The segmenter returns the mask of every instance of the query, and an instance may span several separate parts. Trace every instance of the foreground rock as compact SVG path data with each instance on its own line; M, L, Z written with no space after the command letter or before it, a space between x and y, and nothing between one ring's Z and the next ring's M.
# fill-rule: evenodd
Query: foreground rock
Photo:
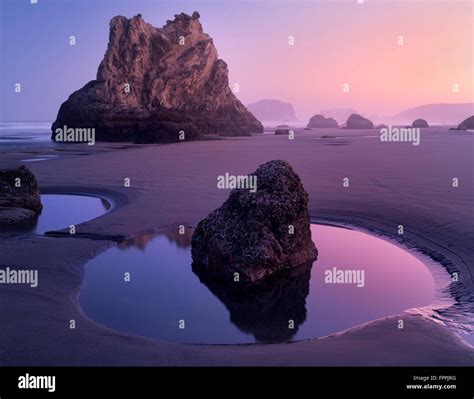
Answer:
M263 121L273 121L288 122L297 120L294 109L292 104L283 102L278 100L261 100L255 103L248 104L247 108L258 120Z
M411 127L416 128L428 128L429 126L426 120L422 119L417 119L412 123Z
M317 114L312 117L311 118L308 123L307 128L338 128L338 124L337 121L332 118L325 118L323 115Z
M214 211L199 223L193 234L192 245L193 269L227 281L234 279L237 272L240 282L254 282L281 271L289 269L316 260L317 250L311 239L310 223L308 211L308 195L304 189L299 177L287 162L275 160L262 165L251 175L257 179L257 190L253 193L245 189L234 189L223 205Z
M33 218L42 211L42 206L40 198L40 193L36 179L30 170L24 166L16 168L0 170L0 224L11 224L24 222Z
M474 128L474 116L472 116L466 119L458 125L457 130L473 130Z
M368 119L365 118L358 114L351 114L347 120L346 124L346 128L351 129L371 129L374 127L373 122Z
M203 134L213 134L242 136L263 131L263 126L234 95L229 86L227 63L219 58L211 37L204 33L199 20L199 12L192 15L178 14L162 28L156 28L145 22L140 14L130 19L120 16L114 17L110 23L109 43L104 57L98 69L97 78L72 94L60 107L57 118L52 127L54 141L57 128L95 128L96 140L111 141L162 142L178 141L182 130L185 140L194 139Z

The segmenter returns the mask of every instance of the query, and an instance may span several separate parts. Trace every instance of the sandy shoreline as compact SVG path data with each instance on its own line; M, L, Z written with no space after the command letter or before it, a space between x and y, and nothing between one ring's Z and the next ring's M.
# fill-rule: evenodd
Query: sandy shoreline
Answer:
M474 178L472 170L473 137L468 134L433 128L422 131L422 145L380 143L371 131L352 133L339 130L309 131L297 135L294 142L283 136L264 135L245 138L146 146L100 143L95 146L74 146L22 149L15 153L0 148L0 168L18 166L25 153L43 155L60 154L58 158L27 164L37 176L43 193L77 193L99 195L112 199L115 204L113 211L99 218L77 226L77 237L5 236L1 238L0 264L38 269L43 282L35 290L12 286L0 289L0 313L5 325L0 331L0 365L355 365L474 365L474 350L442 323L419 312L412 311L372 322L323 339L276 345L183 345L130 336L105 328L86 318L78 308L77 297L82 284L84 263L120 240L151 231L161 231L180 225L194 225L225 200L229 192L216 189L216 176L225 173L243 174L253 171L258 165L271 159L284 159L290 162L301 177L310 197L310 214L313 221L323 220L353 225L395 238L398 224L404 224L403 245L415 247L439 262L451 273L460 272L460 281L449 288L458 303L444 313L459 320L473 312L472 293L474 289L473 271L474 257L470 245L473 241L473 198ZM405 331L397 330L397 321L401 317L405 322ZM460 187L451 188L451 177L459 177ZM343 177L350 177L350 187L342 188ZM131 188L123 187L124 177L131 178ZM321 140L321 134L345 136ZM76 320L76 330L69 330L70 319Z

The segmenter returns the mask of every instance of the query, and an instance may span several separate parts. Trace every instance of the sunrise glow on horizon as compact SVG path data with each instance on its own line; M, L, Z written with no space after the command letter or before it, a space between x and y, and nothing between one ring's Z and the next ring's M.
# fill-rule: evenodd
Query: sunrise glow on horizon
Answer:
M372 0L359 4L355 1L283 1L235 2L203 1L159 2L145 1L132 3L121 1L91 6L89 1L69 5L55 0L43 0L34 6L8 1L2 3L1 12L7 14L13 10L24 18L7 20L0 30L5 61L1 88L2 104L0 120L53 120L59 106L72 92L95 78L98 65L106 49L108 38L108 21L114 16L120 14L130 17L139 13L153 26L160 27L176 13L199 11L204 31L212 37L220 57L228 63L231 88L237 83L240 89L236 94L245 105L263 99L276 99L292 103L299 118L304 119L326 108L353 108L368 115L391 115L407 108L430 103L473 103L473 46L472 1L448 2L417 1L389 2ZM23 82L25 96L15 96L11 88L18 81ZM78 38L74 50L66 44L70 33ZM73 19L65 19L64 14L72 14ZM47 40L54 30L54 40Z

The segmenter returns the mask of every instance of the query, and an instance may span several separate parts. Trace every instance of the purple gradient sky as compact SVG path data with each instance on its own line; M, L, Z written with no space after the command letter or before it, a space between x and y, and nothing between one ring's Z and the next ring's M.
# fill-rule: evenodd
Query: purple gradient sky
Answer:
M0 121L53 121L60 105L70 94L94 78L108 41L108 23L111 17L120 14L129 17L141 12L146 21L159 28L176 13L199 11L204 30L212 36L221 58L230 65L230 84L239 83L240 91L237 95L245 105L266 97L294 103L298 118L305 119L323 108L350 107L367 114L390 115L409 107L430 103L457 103L473 101L473 1L398 1L366 0L364 4L357 4L356 0L343 1L265 0L256 1L216 0L199 1L119 0L38 0L38 4L31 5L29 0L0 0L0 34L1 58L0 83ZM22 94L14 93L14 85L19 81L22 85ZM77 46L69 46L69 35L76 35ZM350 93L343 93L342 83L350 83ZM296 45L288 46L288 35L294 35ZM404 46L398 46L398 35L404 36ZM452 83L459 84L459 93L452 92Z

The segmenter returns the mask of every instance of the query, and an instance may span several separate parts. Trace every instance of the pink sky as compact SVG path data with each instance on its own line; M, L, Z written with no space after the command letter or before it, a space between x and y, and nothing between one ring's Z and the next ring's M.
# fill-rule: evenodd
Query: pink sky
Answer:
M246 104L267 98L292 102L299 118L305 120L324 108L353 108L364 114L392 115L410 107L432 103L454 103L473 102L473 1L442 0L404 1L365 0L364 4L357 4L357 0L132 0L83 0L79 2L48 0L31 6L28 1L2 2L0 9L0 35L3 45L2 78L0 82L0 120L53 120L61 103L74 91L94 78L107 46L109 20L116 15L132 16L141 13L146 21L160 28L177 13L199 11L204 30L211 35L221 57L229 64L231 88L237 82L240 87L239 98ZM23 94L19 97L12 89L14 82L22 82ZM67 39L73 33L77 38L77 46L69 46ZM349 93L343 93L343 83L349 83ZM398 36L403 36L404 46L398 46ZM289 35L294 36L294 46L288 44ZM452 92L453 84L458 84L459 92Z
M299 118L306 118L323 108L350 107L367 114L390 115L413 106L432 103L457 103L473 101L473 3L454 1L403 1L393 2L368 0L359 5L355 0L347 2L310 1L259 3L254 12L244 15L241 9L231 10L220 22L207 17L204 11L202 19L205 30L213 36L220 55L230 65L230 83L240 83L239 97L245 104L265 98L273 98L294 103ZM349 83L349 93L343 93L343 83ZM290 35L294 36L294 45L290 46L287 41ZM453 92L453 83L458 85L458 92ZM399 36L403 36L403 45L399 45Z

